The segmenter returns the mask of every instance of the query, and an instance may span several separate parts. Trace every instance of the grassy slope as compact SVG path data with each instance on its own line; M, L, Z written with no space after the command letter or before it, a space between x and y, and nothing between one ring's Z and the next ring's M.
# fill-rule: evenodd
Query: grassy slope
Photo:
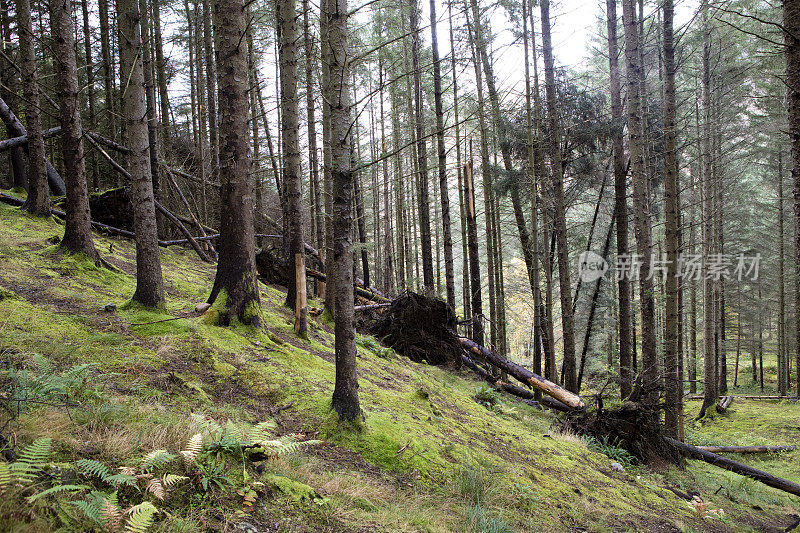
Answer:
M0 347L17 365L29 365L32 353L40 353L63 369L77 362L97 363L97 385L106 399L101 407L68 410L45 406L28 411L5 430L20 444L47 435L59 441L59 452L68 458L90 456L121 464L156 448L178 449L194 430L191 412L222 421L230 419L256 422L270 418L276 406L294 403L276 416L282 430L325 439L327 444L291 461L268 464L267 472L279 473L310 485L331 500L325 505L302 504L281 495L260 498L248 523L281 524L286 530L493 531L529 531L586 528L593 530L723 530L779 524L798 501L704 465L685 471L657 473L635 468L621 474L611 470L609 457L589 450L580 439L557 437L550 428L553 416L509 400L502 408L490 411L473 400L477 383L470 377L410 362L392 352L370 349L375 343L362 338L359 349L360 395L367 422L361 427L340 427L328 407L334 379L331 329L312 318L308 343L295 340L280 291L262 286L264 330L213 327L191 314L195 304L204 300L213 279L213 266L200 263L191 251L172 249L161 254L169 299L164 313L123 306L134 290L134 249L129 241L96 237L100 253L122 272L113 272L58 253L48 240L64 231L56 222L31 219L0 203L0 289L13 291L14 297L0 297ZM771 407L766 420L751 403L734 404L732 415L689 430L690 440L736 444L755 442L755 427L770 444L797 440L799 428L781 429L784 419L800 415L796 404ZM170 512L176 517L162 521L161 529L191 531L203 524L213 527L236 523L239 503L233 489L208 501L197 501ZM697 490L706 497L724 485L710 500L728 512L723 520L699 520L688 506L665 488L667 484ZM47 530L50 526L45 515L20 518L11 501L0 504L0 529ZM792 456L751 461L800 482L796 451ZM187 318L155 324L140 324L179 315ZM106 303L115 303L119 310L111 313L101 310Z

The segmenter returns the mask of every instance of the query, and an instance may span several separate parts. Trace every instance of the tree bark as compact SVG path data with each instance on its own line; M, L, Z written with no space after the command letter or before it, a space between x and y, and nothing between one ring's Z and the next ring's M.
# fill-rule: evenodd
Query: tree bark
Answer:
M666 296L665 309L665 369L664 374L665 396L665 433L674 438L679 438L679 417L683 386L678 374L678 251L679 214L678 203L678 175L676 129L675 63L674 56L673 13L673 0L664 0L663 7L664 101L664 145L665 185L665 243L668 264L665 285Z
M617 29L617 0L606 0L609 62L611 111L614 128L612 142L615 196L616 246L617 257L624 257L628 255L628 216L627 193L627 175L624 148L624 121L618 56L619 56ZM618 321L620 394L622 399L628 398L632 390L633 374L631 357L630 312L630 284L627 276L618 276L618 289L619 317Z
M260 325L260 300L256 279L252 189L249 177L250 171L247 84L247 65L245 39L246 24L243 0L215 0L213 22L218 56L217 71L219 92L220 148L220 238L218 246L219 260L214 284L208 302L213 304L219 299L219 324L228 325L234 317L246 324Z
M91 224L85 168L79 100L79 92L75 46L75 34L71 14L71 3L67 0L51 0L49 4L54 57L60 109L60 120L62 129L61 144L66 180L67 197L65 231L61 246L64 250L74 253L83 253L93 260L99 261L99 256L94 246L91 231Z
M29 165L27 174L28 184L28 195L23 208L33 214L40 216L49 216L50 212L48 187L45 160L45 148L42 129L42 123L39 108L39 96L38 79L32 25L30 0L19 0L16 5L17 25L19 37L21 75L23 90L23 98L26 104L27 141Z
M124 143L130 150L127 160L130 175L131 197L134 208L134 230L136 234L136 273L137 285L132 300L148 307L156 307L164 305L164 294L155 211L153 182L151 178L152 162L149 141L148 121L150 108L147 104L145 78L143 70L144 49L142 40L146 19L141 16L139 0L117 0L116 7L118 18L118 41L120 45L120 73L126 84L122 100L122 115L125 125Z
M545 64L545 83L548 117L554 201L554 228L558 249L558 262L563 338L564 378L563 383L566 390L577 392L577 383L574 332L574 320L570 298L572 292L570 280L569 245L568 247L563 184L563 163L561 147L561 128L558 112L558 98L556 90L554 64L550 27L549 0L542 0L540 4L542 23L543 52Z
M356 367L356 353L354 323L353 274L353 261L351 245L353 173L351 168L350 137L351 107L349 82L350 76L347 52L348 30L348 11L347 0L323 0L322 15L326 20L329 48L328 62L322 67L329 69L325 80L329 85L326 94L335 96L330 102L330 150L333 203L333 268L329 269L330 277L335 278L333 285L336 292L334 301L336 378L332 401L332 406L342 420L355 420L361 413L358 396L358 385Z
M645 167L643 118L641 114L640 81L641 68L639 47L640 45L633 0L623 0L623 20L625 32L625 45L626 67L628 82L628 106L627 115L633 188L634 218L638 257L640 261L639 272L639 283L641 326L642 379L646 384L655 383L658 377L655 330L654 292L650 260L652 252L652 246L648 175Z
M114 88L114 66L112 60L111 42L109 25L111 21L108 6L108 0L98 0L101 43L101 54L103 61L103 72L105 104L105 112L107 123L107 134L113 139L118 138L118 131L116 125L117 118L116 107L116 98Z
M203 28L205 60L207 100L207 107L209 131L211 158L211 180L216 181L216 177L219 170L219 136L217 110L215 77L216 71L214 58L213 35L210 10L210 0L203 0Z
M482 314L482 298L480 264L477 235L477 228L474 184L472 159L470 159L464 169L465 197L467 221L467 232L469 259L471 315L472 319L472 339L478 344L483 344L484 334L480 318Z
M439 186L441 209L441 217L445 271L446 298L449 305L455 309L456 305L451 227L450 208L446 168L447 162L444 138L444 115L442 99L441 67L438 47L436 9L436 0L430 0L431 36L433 59L434 94L437 134L437 152L438 158L437 163L439 179Z
M785 1L783 5L783 17L785 46L789 133L792 167L793 192L795 227L800 229L800 39L800 3L793 1ZM800 262L800 231L795 231L795 271L796 275L793 289L796 310L800 309ZM795 312L795 330L796 340L795 344L796 372L796 397L800 399L800 312Z

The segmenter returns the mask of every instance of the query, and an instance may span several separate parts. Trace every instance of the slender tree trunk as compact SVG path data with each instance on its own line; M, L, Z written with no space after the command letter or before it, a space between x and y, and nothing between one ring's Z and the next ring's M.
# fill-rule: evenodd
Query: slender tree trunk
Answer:
M353 301L353 261L351 247L353 172L351 167L350 140L351 107L349 81L350 77L347 53L348 25L348 9L346 0L324 0L321 16L327 19L327 35L330 51L327 66L328 70L327 81L330 85L327 94L336 95L330 102L330 129L331 171L333 183L333 226L334 242L332 275L336 278L334 285L336 291L335 304L335 342L336 376L332 406L342 420L355 420L361 413L358 396Z
M82 0L81 4L84 36L84 49L86 69L86 91L89 115L89 127L90 131L97 131L94 80L94 65L92 60L91 33L91 29L89 21L89 11L88 0ZM91 167L91 182L94 190L99 189L99 170L97 158L90 155Z
M465 192L467 223L467 230L469 254L470 286L470 297L472 313L472 340L482 346L484 341L483 327L480 318L482 314L482 299L480 265L477 235L476 208L472 161L471 157L464 169Z
M32 24L30 0L18 0L16 7L17 29L19 36L20 59L21 77L25 107L26 126L28 137L27 147L29 164L27 173L28 185L28 195L23 208L33 214L40 216L49 216L50 212L48 186L45 161L45 148L42 132L42 124L39 106L39 95L38 78Z
M18 80L16 71L8 66L6 60L2 59L0 71L0 80L4 84L0 88L0 96L13 109L16 105L18 94ZM9 153L10 170L13 186L27 191L28 185L23 147L13 147ZM0 0L0 44L6 57L13 58L13 46L14 38L12 34L11 25L12 15L6 0Z
M445 270L445 282L447 303L455 309L455 287L451 229L450 208L446 168L447 162L444 138L444 115L442 99L441 69L438 46L436 11L436 0L430 0L431 38L432 42L435 110L436 117L439 188L441 207L441 215Z
M122 104L122 117L126 121L124 143L130 150L127 163L131 179L131 193L134 210L134 228L136 235L137 285L132 300L148 307L163 306L164 294L156 222L154 196L154 184L151 178L152 162L149 141L148 120L150 116L146 95L147 88L143 68L143 58L148 57L144 51L142 30L147 26L146 18L140 10L139 0L117 0L118 26L118 38L120 45L120 73L126 84Z
M322 0L320 7L320 31L321 69L322 119L323 141L323 173L325 228L325 267L327 272L333 272L334 267L333 216L332 150L331 141L331 100L337 96L331 92L333 84L330 78L332 70L332 61L329 34L329 20L332 16L327 13L327 0ZM335 312L335 300L336 292L334 285L339 276L328 276L324 290L325 296L324 306L333 317Z
M297 61L296 0L279 0L276 4L278 19L280 42L279 48L282 120L282 134L284 161L283 173L289 217L288 225L289 233L289 261L294 267L295 274L288 284L286 305L295 310L295 320L294 331L301 337L307 336L306 282L303 219L301 168L299 134L297 84L298 74Z
M150 175L152 180L152 194L156 201L161 201L158 146L158 122L156 117L155 86L150 44L151 39L149 15L146 0L140 0L139 13L141 28L141 58L143 70L143 78L146 101L146 125L149 147L149 152ZM130 116L123 114L130 125ZM121 37L119 42L123 42Z
M210 5L210 0L203 0L203 30L204 42L203 46L205 53L205 65L207 100L207 107L210 141L211 163L211 171L210 176L212 181L216 182L219 165L219 136L216 99L215 68L213 38L213 32L211 20Z
M251 165L249 150L247 64L245 41L246 24L243 0L214 0L214 32L219 60L217 64L217 79L219 88L220 162L220 237L218 241L219 262L213 287L208 301L219 311L218 322L225 326L237 318L244 324L260 325L260 301L256 278L253 211L253 194L249 176Z
M409 0L410 14L410 27L412 48L411 52L414 86L414 109L416 132L418 174L417 185L417 193L423 275L423 284L425 292L432 294L434 290L433 257L432 252L427 160L427 142L425 137L424 96L422 84L422 75L420 63L420 55L419 14L417 0Z
M627 114L633 190L635 233L637 244L637 252L640 259L639 276L642 358L642 379L644 384L654 384L658 379L655 328L654 294L650 260L652 252L652 245L648 178L644 155L645 141L640 96L640 76L641 68L639 50L640 45L633 0L623 0L623 20L625 32L625 51L628 82L628 110Z
M69 0L50 0L50 13L54 58L59 99L61 129L61 145L65 171L65 178L67 193L65 231L61 246L66 252L83 253L95 261L100 261L92 239L91 225L85 169L79 101L79 91L75 47L75 34L71 14L71 5Z
M679 438L679 424L680 404L682 400L682 385L678 371L678 337L680 333L678 329L678 255L679 251L678 234L680 228L678 197L679 193L676 130L675 72L673 22L673 0L664 0L663 7L664 103L664 116L665 212L665 240L667 260L668 264L665 285L666 298L665 323L665 432L674 438Z
M540 4L542 23L542 36L545 67L546 88L548 116L555 215L554 220L554 230L558 247L558 261L564 353L564 387L571 392L577 392L577 384L574 333L574 322L571 301L572 290L570 280L569 249L567 238L564 194L563 185L563 163L561 149L561 127L559 117L550 29L549 0L542 0Z
M117 127L116 98L114 88L114 66L112 60L112 55L109 24L111 20L108 8L108 0L98 0L101 43L101 53L103 61L104 94L105 98L105 112L107 123L107 133L111 139L118 139L118 134Z
M778 176L777 192L778 198L778 249L779 253L778 262L778 350L777 354L778 374L778 394L782 396L786 394L787 390L788 366L788 353L786 349L785 328L785 287L784 266L785 262L784 243L784 218L782 153L779 148L778 153L778 164L777 168Z
M800 39L800 4L795 1L784 1L783 6L783 18L786 66L786 82L787 90L790 149L792 164L792 172L795 227L800 229ZM795 324L796 392L796 396L800 399L800 230L796 230L795 235L795 279L793 288L795 303Z
M703 150L702 154L703 166L702 178L704 198L703 202L704 206L703 215L704 234L703 245L705 258L711 253L711 240L713 236L713 186L711 175L712 156L711 151L710 68L710 40L707 2L703 2L704 39L702 61ZM705 275L703 292L704 308L704 398L701 415L717 401L717 386L715 364L714 324L715 324L713 279Z
M160 7L158 2L151 3L154 34L154 41L156 61L156 74L159 96L160 112L159 123L161 130L160 135L161 145L165 155L169 154L171 146L172 134L170 126L168 85L166 72L167 64L164 56L160 14Z
M610 78L611 109L614 128L612 142L615 189L615 208L617 257L626 257L628 253L628 217L627 194L627 175L624 148L623 130L624 124L618 56L618 50L616 0L607 0L607 24ZM631 394L633 377L631 360L630 285L628 276L618 276L619 320L619 358L620 392L622 400Z
M325 219L321 201L317 144L313 73L315 58L315 53L309 21L309 0L303 0L302 6L303 12L305 64L306 98L307 122L310 180L314 195L313 202L316 207L314 214L316 221L315 225L317 230L315 245L317 249L324 252L324 229Z

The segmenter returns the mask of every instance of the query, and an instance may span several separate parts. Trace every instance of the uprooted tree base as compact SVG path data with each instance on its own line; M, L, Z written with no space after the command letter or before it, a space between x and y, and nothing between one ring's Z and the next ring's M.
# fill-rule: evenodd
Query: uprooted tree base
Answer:
M681 465L680 453L665 439L660 422L658 408L643 402L630 400L615 408L604 410L601 405L595 410L584 412L574 411L567 416L563 423L563 430L586 436L591 436L605 443L623 448L635 457L642 463L654 466L662 466L666 464Z
M407 292L392 301L390 306L375 313L376 319L364 325L365 331L382 340L385 345L416 362L426 362L432 365L444 365L460 367L463 350L456 335L457 319L455 312L443 301L411 292Z

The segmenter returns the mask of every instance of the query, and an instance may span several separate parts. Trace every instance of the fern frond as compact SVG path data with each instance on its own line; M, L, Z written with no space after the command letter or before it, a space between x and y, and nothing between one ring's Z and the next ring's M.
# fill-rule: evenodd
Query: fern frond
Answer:
M108 475L103 481L116 488L123 486L132 486L136 484L137 480L136 476L124 473L117 473L119 474Z
M32 503L37 500L44 497L65 492L76 492L90 488L89 486L85 485L63 484L65 485L56 485L54 486L27 498L28 503Z
M256 424L253 428L254 440L265 440L271 438L272 435L277 426L277 424L273 421L266 421Z
M48 438L39 438L30 445L24 448L19 454L18 462L26 463L41 469L48 461L50 456L52 439Z
M100 510L100 515L103 522L110 531L114 532L119 531L124 514L117 504L109 499L105 499Z
M174 474L165 474L161 479L161 483L165 488L169 488L181 482L189 479L188 477Z
M164 500L166 495L166 491L162 483L158 478L154 478L147 481L145 487L145 491L151 493L160 500Z
M125 531L131 533L145 533L148 528L153 524L155 515L157 511L156 507L151 503L146 501L132 507L128 512L130 516L127 521L125 527Z
M84 500L71 501L70 504L82 511L84 515L92 521L101 526L103 525L103 519L101 516L101 509L92 503L88 501Z
M155 470L164 466L173 460L176 456L164 450L154 450L145 456L140 464L140 468L143 472L147 472Z
M189 468L196 459L202 450L203 444L203 437L201 433L197 433L190 438L186 445L186 449L180 452L182 456L185 468Z
M0 462L0 493L13 481L13 477L9 468L8 464L4 462Z
M90 459L80 459L75 464L87 474L96 477L105 482L110 475L109 468L104 464L96 460Z

